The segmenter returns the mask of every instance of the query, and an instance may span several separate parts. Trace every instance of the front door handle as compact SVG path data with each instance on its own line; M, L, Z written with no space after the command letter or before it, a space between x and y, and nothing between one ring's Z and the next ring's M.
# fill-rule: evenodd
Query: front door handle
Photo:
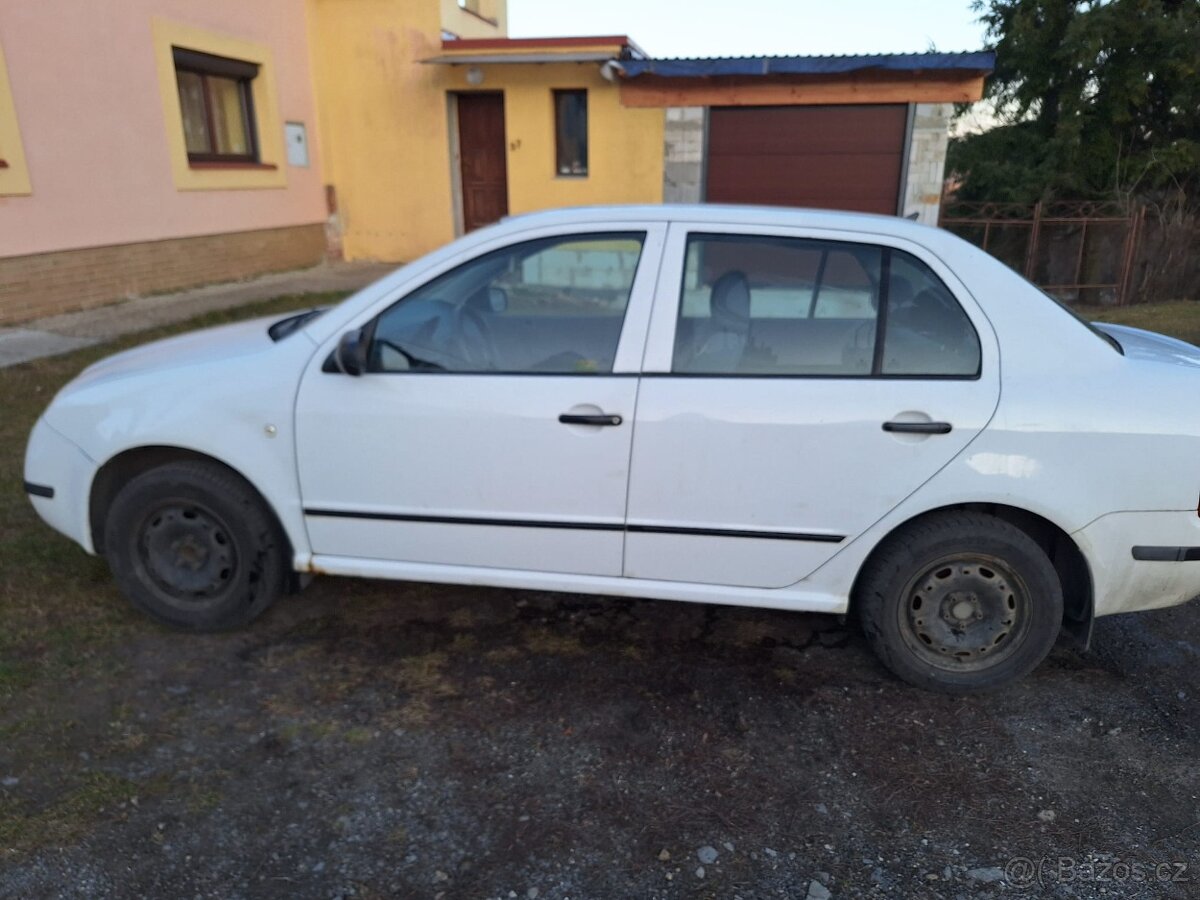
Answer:
M619 427L623 421L621 416L616 414L575 414L565 413L559 415L558 420L562 424Z
M894 433L932 435L949 434L952 430L952 425L947 422L939 422L935 421L925 422L888 421L883 423L882 428L885 432Z

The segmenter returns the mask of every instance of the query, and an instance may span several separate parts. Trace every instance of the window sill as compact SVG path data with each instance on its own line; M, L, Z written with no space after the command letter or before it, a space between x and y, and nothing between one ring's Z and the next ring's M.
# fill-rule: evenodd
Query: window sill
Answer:
M188 165L190 169L201 170L240 170L263 171L274 171L278 169L278 165L271 163L260 163L232 161L228 162L216 161L189 161Z
M571 180L586 180L589 176L588 172L582 173L558 173L554 176L558 179Z

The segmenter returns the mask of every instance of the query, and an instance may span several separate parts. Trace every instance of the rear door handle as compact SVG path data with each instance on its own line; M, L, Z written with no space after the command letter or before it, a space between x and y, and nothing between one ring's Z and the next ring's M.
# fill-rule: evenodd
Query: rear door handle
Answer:
M562 424L601 426L620 426L623 420L621 416L616 414L573 414L565 413L559 415L558 420Z
M947 422L911 422L889 421L883 423L882 428L885 432L894 433L936 435L947 434L952 431L952 425Z

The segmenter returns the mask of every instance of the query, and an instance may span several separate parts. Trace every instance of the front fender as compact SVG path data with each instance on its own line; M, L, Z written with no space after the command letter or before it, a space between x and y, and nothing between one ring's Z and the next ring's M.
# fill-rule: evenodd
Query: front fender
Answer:
M243 476L271 506L298 556L310 554L299 494L293 419L298 376L315 349L309 340L300 337L274 346L277 351L176 369L141 373L79 386L60 395L44 415L48 424L79 447L86 456L97 462L87 491L90 498L97 474L107 465L127 454L147 448L173 448L214 459Z

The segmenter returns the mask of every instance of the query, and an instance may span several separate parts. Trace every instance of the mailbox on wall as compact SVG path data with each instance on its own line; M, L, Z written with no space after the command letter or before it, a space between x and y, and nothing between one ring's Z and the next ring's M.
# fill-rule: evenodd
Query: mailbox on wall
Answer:
M285 126L285 139L287 150L287 161L290 166L309 167L309 157L305 123L287 122Z

